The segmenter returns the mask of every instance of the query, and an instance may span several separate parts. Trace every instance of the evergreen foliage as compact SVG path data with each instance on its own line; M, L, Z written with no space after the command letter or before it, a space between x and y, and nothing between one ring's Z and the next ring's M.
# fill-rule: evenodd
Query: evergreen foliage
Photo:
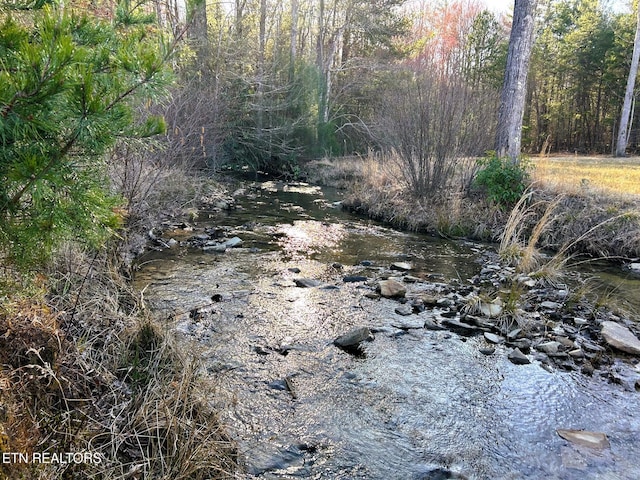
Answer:
M65 239L76 238L96 247L116 230L121 222L120 199L110 192L105 173L106 153L121 138L150 136L164 131L162 118L150 117L141 123L134 118L133 109L136 103L159 94L170 79L165 63L168 51L148 23L149 19L121 3L114 21L110 22L75 14L62 7L48 6L30 13L27 21L5 7L0 18L0 135L2 142L0 152L0 251L4 261L23 269L37 267Z
M522 196L527 186L529 179L528 169L529 167L528 162L521 160L517 163L513 163L508 157L500 158L494 152L490 152L487 156L478 162L481 168L477 173L475 179L475 184L485 188L488 199L503 208L507 209L513 207Z

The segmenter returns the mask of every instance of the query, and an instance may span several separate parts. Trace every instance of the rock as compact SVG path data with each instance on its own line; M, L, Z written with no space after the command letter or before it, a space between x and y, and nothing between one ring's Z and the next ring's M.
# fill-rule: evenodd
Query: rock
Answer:
M363 282L369 279L365 276L351 275L352 276L347 276L343 277L343 282L348 283L352 283Z
M486 316L490 318L496 318L501 314L503 310L502 306L502 302L498 299L490 303L486 302L480 302L479 308L481 313Z
M446 330L446 328L440 325L430 318L428 318L424 320L424 328L428 330L437 331Z
M380 298L380 294L374 291L367 291L363 296L367 298L375 300Z
M297 286L303 288L310 288L319 286L322 283L319 281L314 279L304 278L295 278L293 280L296 285Z
M515 348L510 354L509 352L508 358L511 362L517 365L522 365L529 364L530 362L529 358L520 351L519 348Z
M531 278L532 277L524 276L519 276L517 280L519 284L523 285L529 288L532 288L536 286L537 282L536 280Z
M610 447L610 444L606 434L598 432L592 432L583 430L563 429L557 429L556 431L559 436L568 441L574 444L596 449L605 449Z
M556 335L555 340L562 344L562 345L568 349L572 349L576 348L575 342L569 338L565 336L561 335Z
M382 296L387 298L391 298L404 297L407 291L405 286L401 283L395 280L390 279L388 280L384 280L379 282L379 291Z
M485 332L484 334L484 338L489 342L493 344L501 344L505 342L504 338L498 335L489 332Z
M395 313L402 316L407 316L412 315L413 311L413 309L411 305L407 304L402 304L395 308Z
M631 262L628 266L629 270L633 271L632 272L640 274L640 263L636 262L632 263Z
M239 246L242 245L243 241L238 237L232 237L232 238L224 242L223 246L224 245L228 248L234 248Z
M453 331L459 334L467 336L474 335L478 332L478 327L461 322L454 319L445 318L442 322L442 325L448 329Z
M543 352L547 354L556 354L562 345L560 342L554 341L550 341L548 342L540 343L540 344L536 346L536 349Z
M601 334L608 345L624 352L637 355L640 354L640 340L626 327L618 323L610 321L602 322Z
M335 339L333 343L337 346L343 348L353 348L358 346L361 342L368 341L372 341L374 337L369 327L358 327Z
M290 272L297 274L301 272L300 268L295 267L291 267L287 269Z
M540 307L541 307L548 310L557 310L561 308L561 304L551 301L545 301L541 302Z
M593 374L595 370L594 366L589 362L588 361L584 363L581 370L582 373L590 376L593 375Z
M438 303L439 298L433 295L425 294L417 298L418 301L422 302L422 304L426 307L433 307L437 305Z
M468 478L464 475L441 467L438 467L422 472L417 475L419 476L413 477L419 480L465 480Z
M515 339L521 334L522 330L521 328L515 328L507 333L507 337L509 340L513 340Z
M417 283L422 281L422 279L421 278L409 275L405 275L403 278L403 282L408 283Z
M206 246L202 248L203 253L204 252L211 252L222 253L226 252L227 247L223 244L216 244L214 245Z
M418 317L414 317L410 318L404 318L392 321L390 325L401 330L420 329L424 328L425 324L424 320Z
M495 352L495 348L493 347L490 347L486 348L480 348L479 351L481 353L484 355L488 356L494 354Z
M573 320L574 325L575 325L578 327L588 324L588 320L585 319L580 317L574 317Z
M396 262L392 264L391 264L390 268L393 270L402 271L409 271L413 269L413 265L407 262Z

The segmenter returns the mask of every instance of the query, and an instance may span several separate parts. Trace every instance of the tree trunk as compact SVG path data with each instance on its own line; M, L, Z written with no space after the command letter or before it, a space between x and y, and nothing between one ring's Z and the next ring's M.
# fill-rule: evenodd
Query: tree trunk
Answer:
M640 5L637 14L637 22L631 66L628 77L619 128L615 156L621 157L626 155L627 140L629 137L631 109L632 101L640 56Z
M534 19L537 0L515 0L513 22L510 36L505 77L501 96L495 145L496 154L500 157L508 156L513 163L517 163L521 147L522 126L526 94L526 82L533 41Z
M297 55L298 29L298 0L291 0L291 19L290 42L290 60L289 81L293 83L295 72L295 66Z

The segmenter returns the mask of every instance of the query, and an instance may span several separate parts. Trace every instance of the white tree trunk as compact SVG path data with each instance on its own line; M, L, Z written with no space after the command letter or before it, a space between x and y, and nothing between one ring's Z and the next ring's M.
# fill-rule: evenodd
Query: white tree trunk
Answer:
M527 76L533 41L534 22L537 0L515 0L513 22L510 37L505 76L498 115L498 121L495 144L496 153L500 157L508 156L512 162L517 163L521 148L522 124L525 104Z
M627 141L629 137L630 126L631 108L637 73L640 56L640 7L639 5L637 16L637 24L634 42L634 46L631 65L627 82L625 94L621 116L615 155L620 158L626 154Z

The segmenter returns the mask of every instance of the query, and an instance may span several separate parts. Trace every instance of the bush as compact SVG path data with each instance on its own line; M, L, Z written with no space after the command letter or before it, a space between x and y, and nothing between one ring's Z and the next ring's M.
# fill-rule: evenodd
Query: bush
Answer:
M488 199L503 208L510 208L520 199L526 188L529 181L529 163L523 159L518 163L513 163L509 158L499 158L492 152L478 161L480 168L476 175L475 185L485 188Z

